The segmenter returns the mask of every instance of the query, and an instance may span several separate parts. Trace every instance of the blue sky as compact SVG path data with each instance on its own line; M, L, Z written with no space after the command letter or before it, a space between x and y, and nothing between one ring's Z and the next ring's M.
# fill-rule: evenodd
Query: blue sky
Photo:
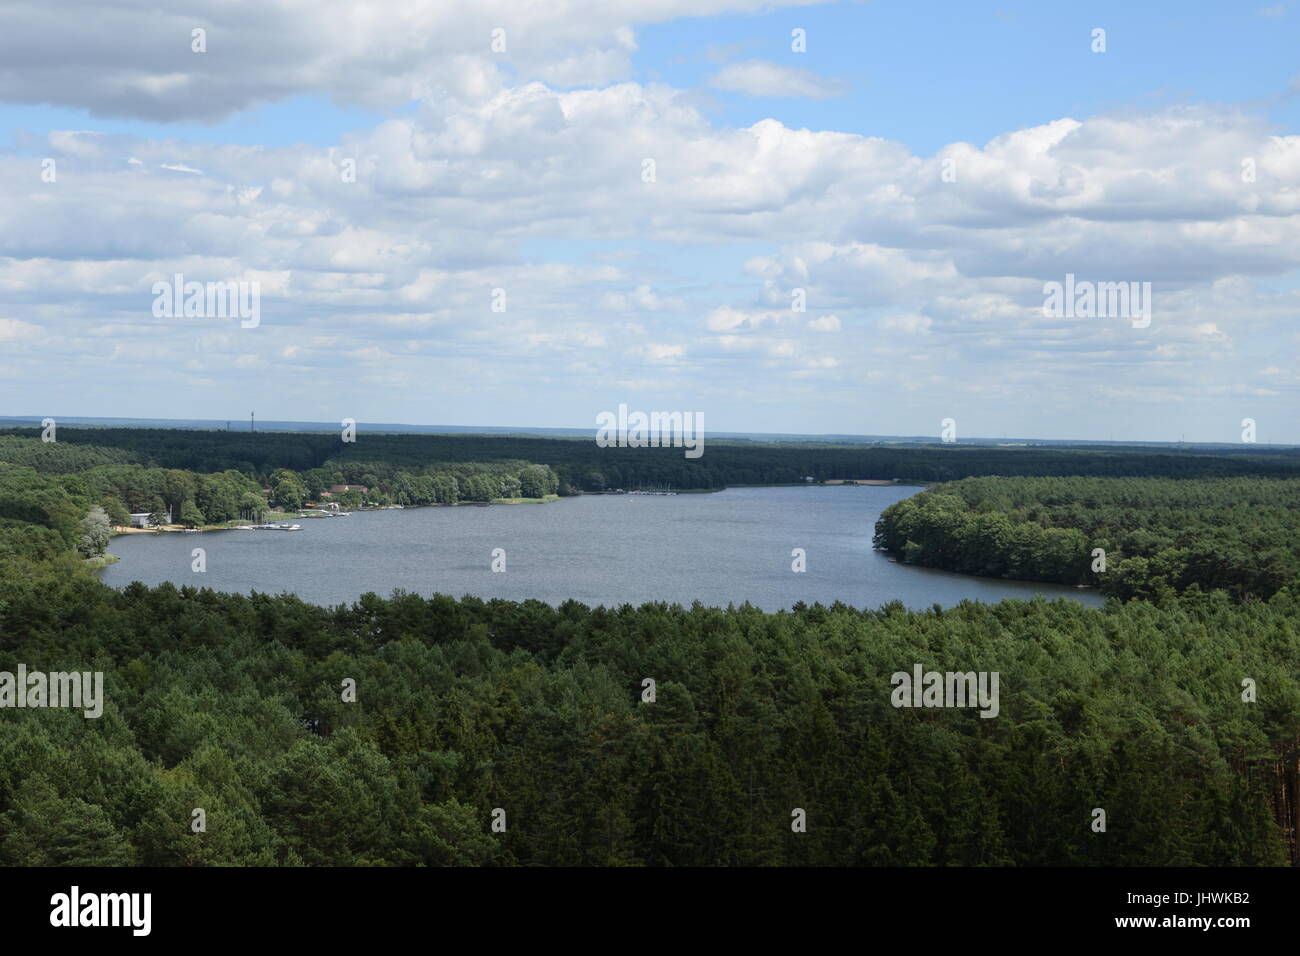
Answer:
M1269 117L1292 133L1300 116L1294 96L1285 96L1297 71L1295 15L1285 3L1277 16L1255 12L1269 7L1206 2L974 3L927 4L882 0L869 3L834 4L741 17L719 17L651 26L638 35L637 79L660 79L682 87L703 87L718 67L708 52L733 45L744 50L738 55L813 69L851 84L853 95L817 101L721 94L717 121L741 127L771 116L790 126L843 131L898 140L924 156L955 140L981 144L1006 131L1046 123L1066 115L1080 117L1111 110L1190 102L1261 103ZM806 54L791 53L787 28L802 27L812 36ZM1089 38L1096 26L1108 31L1105 56L1092 53Z
M1298 4L1185 2L997 3L912 3L896 0L861 3L831 3L742 14L677 19L638 28L631 78L705 92L714 99L709 115L718 125L747 126L769 117L795 128L844 131L896 140L924 156L955 140L980 144L1008 130L1111 110L1197 102L1252 105L1290 134L1300 121L1300 97L1290 86L1300 73ZM10 101L0 105L0 127L14 144L21 131L39 136L51 129L87 129L153 138L256 145L335 144L341 135L416 107L415 101L372 110L343 106L328 95L295 95L210 122L153 122L135 117L92 117L88 110ZM753 96L708 89L708 80L729 60L758 58L806 69L847 82L852 94L823 100ZM1090 51L1090 31L1099 26L1107 30L1108 47L1103 61ZM811 37L805 54L790 51L790 31L802 27Z
M363 9L330 0L308 21L287 3L201 2L180 14L131 0L77 1L57 20L38 3L9 3L0 16L0 158L7 185L0 242L0 338L13 359L0 372L0 406L9 414L240 418L252 403L268 419L395 421L466 425L584 426L613 407L698 411L719 431L932 434L951 416L961 434L1100 439L1239 441L1243 418L1256 419L1261 441L1300 443L1296 267L1300 256L1299 6L1295 4L753 3L743 0L573 2L560 14L501 0L463 8L431 0ZM1151 282L1155 308L1148 328L1107 314L1080 321L1043 315L1043 285L1071 273L1088 282ZM157 316L151 288L179 272L197 283L257 283L261 315L253 328L221 316ZM207 30L205 53L190 50L193 28ZM496 27L506 30L506 52L489 47ZM793 29L805 31L806 52L791 51ZM1092 51L1094 28L1105 29L1105 53Z

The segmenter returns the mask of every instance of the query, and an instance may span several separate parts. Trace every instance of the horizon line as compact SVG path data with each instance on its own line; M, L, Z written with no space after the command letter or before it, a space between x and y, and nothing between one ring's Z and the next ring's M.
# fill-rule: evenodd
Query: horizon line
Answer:
M1300 446L1286 443L1205 441L1189 440L1052 438L1021 436L972 436L947 443L937 436L893 434L766 432L714 431L715 440L730 437L746 439L772 438L817 440L852 439L859 441L891 440L940 444L985 444L1033 442L1059 444L1192 446L1245 448L1249 443L1261 447L1286 449ZM258 433L255 429L214 427L224 422L229 426L246 419L166 418L148 418L108 416L0 416L0 427L40 427L45 417L72 426L88 423L112 423L120 427L130 427L167 429L171 423L189 426L181 430L203 430ZM357 420L356 427L405 429L410 432L443 430L473 434L509 433L566 432L578 436L598 432L598 426L463 425L386 422L364 422ZM330 431L341 427L322 421L264 419L259 423L265 432ZM273 426L312 426L295 428L277 428ZM395 435L403 432L381 432Z

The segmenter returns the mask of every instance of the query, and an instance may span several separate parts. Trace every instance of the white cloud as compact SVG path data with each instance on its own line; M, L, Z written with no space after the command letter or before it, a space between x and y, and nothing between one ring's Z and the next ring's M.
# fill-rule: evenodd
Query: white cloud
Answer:
M685 306L684 301L679 298L661 296L655 293L649 285L643 284L628 292L614 292L606 294L601 300L602 308L610 312L650 312L681 311Z
M840 81L826 78L807 70L761 60L751 60L726 66L709 80L709 85L717 89L745 94L750 96L783 98L802 97L821 99L842 96L848 91L847 85Z
M721 306L711 311L706 318L706 326L710 331L727 332L756 329L766 324L779 324L784 318L783 313L772 311L742 311L729 306Z
M37 152L0 154L6 197L0 208L0 311L7 354L23 360L6 374L31 391L148 370L171 395L195 387L182 370L153 360L157 351L206 368L213 394L239 394L262 381L273 357L297 363L275 377L286 395L324 380L357 387L353 365L364 360L371 395L428 387L444 397L516 395L520 380L589 392L632 381L741 394L793 401L792 376L905 389L947 381L1036 405L1079 408L1078 390L1117 402L1176 395L1191 403L1208 376L1216 388L1261 377L1300 313L1300 293L1270 282L1300 269L1300 141L1232 108L1180 108L1056 121L1005 133L982 146L953 142L927 158L883 138L791 128L771 118L744 128L714 126L690 94L653 82L564 90L506 78L489 59L472 56L454 94L425 89L419 107L348 135L333 148L251 146L56 130ZM1147 333L1120 321L1054 321L1042 316L1042 284L1070 273L1097 281L1152 281L1158 310ZM150 315L150 283L178 272L197 281L259 280L263 324L253 331L215 320L163 321ZM423 66L362 63L374 43L389 42L388 25L358 24L357 35L308 33L286 57L295 63L347 62L368 96L381 96L422 74ZM211 104L278 93L259 75L241 94L234 71ZM592 32L592 49L629 53L634 37ZM41 183L33 154L58 157L58 184ZM111 49L84 69L107 81L119 67ZM169 102L166 85L132 101L146 112ZM563 73L574 49L555 53L536 67ZM307 68L300 83L328 88L336 79ZM490 311L493 288L508 291L507 312ZM644 157L657 158L656 183L639 178ZM806 290L808 313L790 310L795 288ZM340 177L344 158L357 158L357 182ZM1257 179L1242 181L1241 157L1255 159ZM944 159L952 159L956 182L941 178ZM593 60L570 77L607 68ZM738 274L732 249L750 257Z
M8 0L0 11L0 101L47 104L88 109L95 116L133 116L156 120L217 120L239 110L301 94L326 94L349 106L382 107L441 97L480 103L504 87L507 75L565 86L607 83L627 76L636 42L633 27L676 19L758 11L774 6L769 0L576 0L562 5L521 3L516 0L406 0L399 4L366 5L344 0L193 0L180 9L161 8L150 0L63 0L56 9L44 0ZM200 27L207 31L207 53L191 51L191 30ZM505 30L506 50L500 54L491 48L493 29ZM45 48L57 37L57 52L32 57L31 51ZM812 1L784 0L783 7Z
M39 326L15 319L0 318L0 341L10 341L22 338L34 338L40 335L41 330Z
M651 344L646 346L645 351L647 358L654 362L660 362L681 359L685 354L685 347L680 345Z
M921 335L928 334L934 321L927 316L915 314L884 316L879 322L879 327L884 330L903 333L909 335Z

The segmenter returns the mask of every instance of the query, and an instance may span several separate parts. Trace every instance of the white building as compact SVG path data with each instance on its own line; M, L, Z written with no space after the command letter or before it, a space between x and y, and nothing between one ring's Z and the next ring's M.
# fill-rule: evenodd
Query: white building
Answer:
M135 527L146 528L150 527L149 520L152 513L148 512L130 513L130 525ZM173 509L170 505L166 512L157 514L161 523L168 525L174 524Z

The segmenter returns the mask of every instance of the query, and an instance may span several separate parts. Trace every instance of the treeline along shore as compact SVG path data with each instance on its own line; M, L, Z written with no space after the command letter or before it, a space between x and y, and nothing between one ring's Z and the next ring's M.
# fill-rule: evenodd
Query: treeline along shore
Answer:
M677 490L710 490L735 485L789 484L840 479L869 479L940 482L975 476L1046 476L1223 477L1249 475L1300 476L1300 449L1273 449L1247 445L1181 449L1169 446L1089 446L1013 448L960 444L919 445L712 441L699 459L687 459L680 448L599 447L593 439L468 435L386 434L359 433L355 442L343 443L338 434L309 432L264 432L138 428L59 428L56 443L7 445L8 438L38 439L40 428L0 430L0 459L50 472L80 471L93 464L136 464L210 474L234 469L264 481L278 468L303 473L327 466L346 483L361 484L367 473L380 478L399 470L417 471L436 463L513 461L545 464L558 475L558 494L619 488L671 487Z
M1257 476L1180 478L1004 477L970 478L934 486L885 510L877 523L874 545L900 555L905 562L971 574L1100 587L1106 596L1151 598L1191 590L1224 590L1237 600L1270 598L1287 585L1300 594L1300 478Z
M103 716L50 708L0 711L0 865L1283 865L1296 863L1297 762L1300 756L1300 605L1289 595L1247 605L1206 594L1090 610L1068 600L971 604L936 613L815 606L779 613L654 605L608 609L398 594L325 610L288 596L232 595L185 587L110 589L56 565L0 582L0 670L103 671ZM893 706L892 674L925 671L998 673L1000 702L992 720L971 708L904 709ZM206 810L206 833L189 830L195 807ZM1253 680L1258 699L1242 701L1242 679ZM791 830L798 810L807 828Z
M26 437L0 436L0 478L19 512L35 497L43 499L48 513L70 521L74 511L94 508L94 544L102 544L99 526L122 527L131 525L130 514L148 514L154 524L169 521L189 527L212 526L239 520L258 520L269 511L292 512L328 502L347 508L472 503L526 499L546 500L556 495L560 480L548 466L508 458L482 462L439 461L420 466L395 466L385 462L349 463L345 466L332 462L300 472L277 466L264 471L247 464L211 472L159 465L153 458L136 462L141 456L110 447L79 445L65 441L45 442Z

